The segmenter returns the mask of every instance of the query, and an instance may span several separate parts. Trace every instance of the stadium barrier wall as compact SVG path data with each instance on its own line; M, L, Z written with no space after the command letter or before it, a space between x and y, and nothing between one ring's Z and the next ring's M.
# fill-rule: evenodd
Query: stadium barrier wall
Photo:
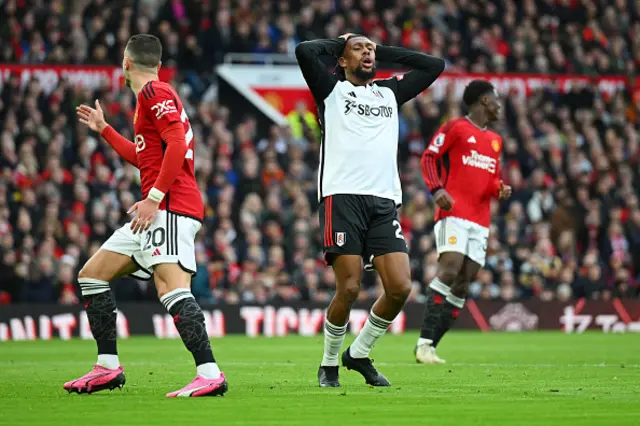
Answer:
M562 330L566 333L581 333L589 329L606 333L640 332L640 302L616 300L610 301L591 301L579 300L575 304L556 302L526 301L522 303L508 303L497 301L469 301L456 324L457 329L496 331ZM301 303L293 305L282 304L264 305L203 305L209 335L213 338L222 337L228 334L242 334L252 337L260 336L277 337L292 334L312 336L322 333L325 305ZM86 313L81 306L37 305L0 305L0 341L19 340L46 340L57 338L65 340L75 337L92 339ZM160 338L179 338L171 317L159 303L124 303L119 306L117 326L119 338L126 338L133 335L145 335ZM419 328L422 322L423 304L409 303L390 328L389 332L399 334ZM359 333L368 315L368 307L361 305L352 311L349 329L350 333Z

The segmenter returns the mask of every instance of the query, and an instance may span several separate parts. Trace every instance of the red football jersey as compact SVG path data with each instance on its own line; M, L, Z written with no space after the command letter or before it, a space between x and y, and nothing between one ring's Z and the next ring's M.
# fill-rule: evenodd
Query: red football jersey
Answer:
M486 227L490 226L490 202L492 197L497 197L500 183L500 156L502 149L502 141L499 135L490 130L480 128L465 117L448 121L440 128L423 154L422 161L423 176L432 193L440 187L444 187L454 200L453 208L448 212L437 207L435 217L436 221L449 216L465 219Z
M204 208L202 198L196 181L194 169L194 149L193 132L186 112L177 93L169 84L158 81L153 81L146 84L139 93L134 118L134 128L137 159L141 177L142 194L145 199L156 181L160 172L164 155L165 144L162 140L161 133L168 126L179 121L184 125L185 139L188 149L179 174L160 204L160 209L202 220L204 216Z

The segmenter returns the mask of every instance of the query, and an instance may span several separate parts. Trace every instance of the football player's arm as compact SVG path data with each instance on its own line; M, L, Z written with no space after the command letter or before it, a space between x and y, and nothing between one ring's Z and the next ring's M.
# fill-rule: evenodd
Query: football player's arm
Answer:
M138 167L136 149L136 145L121 135L111 126L107 125L101 132L101 137L125 160L136 167Z
M445 126L445 128L440 129L424 152L421 159L421 167L424 180L431 194L435 195L437 191L445 187L439 176L437 161L451 148L457 137L454 127Z
M389 86L395 93L398 104L401 105L415 97L429 87L445 69L445 62L443 59L400 47L378 45L376 48L376 59L381 62L393 63L405 66L412 70L401 76L391 78L378 83Z
M152 95L145 100L146 112L151 115L150 120L154 125L166 147L159 174L148 196L148 197L160 203L169 190L182 169L188 149L184 128L180 115L177 109L177 100L171 92L164 88L152 86Z
M501 181L501 166L500 157L498 157L496 161L495 175L493 181L492 180L491 192L491 196L495 198L499 198L500 193Z
M338 57L341 53L346 43L346 39L321 39L301 42L296 46L295 55L304 78L316 101L320 104L329 95L335 86L338 80L336 76L331 72L320 58L322 56L329 56Z

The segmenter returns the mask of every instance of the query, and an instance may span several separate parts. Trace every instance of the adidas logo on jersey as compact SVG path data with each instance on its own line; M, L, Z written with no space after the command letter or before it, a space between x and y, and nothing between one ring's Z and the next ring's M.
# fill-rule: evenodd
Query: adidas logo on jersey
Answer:
M161 255L161 253L159 249L160 248L156 248L153 253L152 256L153 257Z
M357 98L356 94L354 93L356 92L351 91L353 92L348 92L348 95L354 98Z
M474 136L471 136L468 140L467 142L470 143L474 143L475 145L476 141L476 140Z

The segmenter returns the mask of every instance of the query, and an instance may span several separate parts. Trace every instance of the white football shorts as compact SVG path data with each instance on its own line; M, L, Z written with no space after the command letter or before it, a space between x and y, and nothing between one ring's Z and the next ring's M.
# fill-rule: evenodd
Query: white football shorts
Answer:
M440 220L435 224L434 231L437 250L439 255L446 252L455 252L463 254L482 266L485 264L487 243L489 234L488 228L464 219L453 217L447 217Z
M201 223L195 219L162 210L159 210L149 230L133 234L130 221L113 233L111 237L102 245L102 249L131 257L140 269L131 275L136 278L146 280L151 277L155 265L166 263L178 263L184 270L195 274L196 269L195 248L195 236L201 227Z

